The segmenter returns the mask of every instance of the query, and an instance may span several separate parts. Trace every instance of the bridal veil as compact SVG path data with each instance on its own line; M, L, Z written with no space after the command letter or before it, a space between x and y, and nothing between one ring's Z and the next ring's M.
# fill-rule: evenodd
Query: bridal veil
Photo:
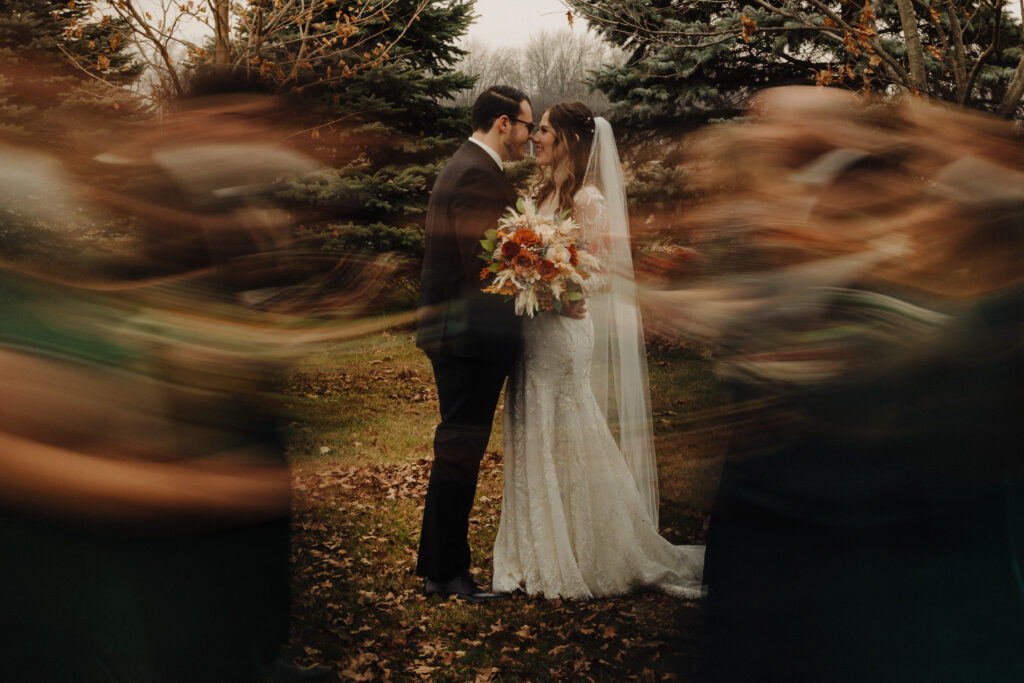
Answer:
M595 117L595 132L583 186L592 185L603 195L607 206L608 224L605 271L609 283L601 294L587 298L587 308L593 320L595 333L592 381L594 394L605 415L638 488L645 508L656 527L658 522L658 489L645 344L632 263L624 177L611 126L604 117Z

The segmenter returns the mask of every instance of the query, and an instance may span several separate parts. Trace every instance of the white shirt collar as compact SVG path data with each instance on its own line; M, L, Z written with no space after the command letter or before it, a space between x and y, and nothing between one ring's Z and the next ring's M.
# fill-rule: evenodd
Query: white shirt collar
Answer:
M500 169L503 169L503 163L500 155L487 145L478 139L470 137L469 140L484 149L492 159L493 159Z

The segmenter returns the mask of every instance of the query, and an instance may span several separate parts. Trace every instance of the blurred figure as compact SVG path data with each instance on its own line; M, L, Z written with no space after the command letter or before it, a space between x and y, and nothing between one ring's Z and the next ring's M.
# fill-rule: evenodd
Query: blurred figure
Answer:
M40 151L4 149L3 177L13 177L9 163L23 163L50 192L19 198L18 212L44 220L89 213L98 221L131 218L138 236L99 259L60 253L60 262L79 269L55 271L8 263L0 269L0 379L0 558L0 679L14 681L287 681L323 678L329 669L300 670L277 659L288 634L288 583L290 479L277 426L280 409L273 397L274 385L300 347L303 319L245 305L268 298L251 292L289 272L287 216L269 200L276 183L317 167L311 160L278 144L272 117L282 110L266 96L223 95L192 98L161 124L138 124L93 161L77 159L72 176ZM53 212L51 195L63 211ZM345 292L335 292L343 309Z
M707 199L687 220L696 238L730 244L731 255L720 277L684 290L650 293L649 300L668 329L712 335L721 344L720 372L734 394L732 438L710 524L705 561L708 681L1024 681L1024 479L1020 455L1024 424L1019 415L1024 395L1022 227L1024 223L1024 149L1007 122L914 100L887 106L831 89L788 88L765 91L752 102L750 124L709 129L691 147L696 180Z

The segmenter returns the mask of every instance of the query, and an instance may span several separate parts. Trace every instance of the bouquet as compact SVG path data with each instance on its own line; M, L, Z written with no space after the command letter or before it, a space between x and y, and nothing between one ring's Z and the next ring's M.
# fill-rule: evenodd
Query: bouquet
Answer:
M541 217L531 199L520 199L514 208L500 219L496 230L487 231L480 243L484 251L479 257L488 264L481 273L481 280L494 277L484 292L514 297L516 314L532 317L539 310L561 311L565 303L583 298L583 282L590 277L590 272L601 269L598 259L579 245L580 228L565 212L561 216Z

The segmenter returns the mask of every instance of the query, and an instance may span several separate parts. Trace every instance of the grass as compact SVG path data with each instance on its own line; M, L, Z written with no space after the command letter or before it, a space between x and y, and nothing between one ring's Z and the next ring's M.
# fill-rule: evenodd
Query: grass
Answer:
M290 377L288 389L292 413L288 447L295 472L295 502L293 634L288 655L297 661L334 663L342 680L536 681L559 680L693 680L700 651L700 604L649 592L618 598L582 602L520 598L484 606L424 599L414 565L438 405L428 361L414 346L410 329L397 329L339 345L304 362ZM702 543L724 443L723 434L696 418L723 404L703 346L654 346L650 353L652 398L661 485L663 534L675 543ZM483 463L471 527L474 572L487 585L501 499L500 420L496 420L489 452Z
M437 422L437 398L430 366L423 354L413 346L409 332L385 332L371 337L336 346L330 351L306 360L290 377L287 390L297 399L291 406L293 416L288 449L293 463L301 471L327 463L343 462L351 467L382 462L406 462L430 454L433 425Z

